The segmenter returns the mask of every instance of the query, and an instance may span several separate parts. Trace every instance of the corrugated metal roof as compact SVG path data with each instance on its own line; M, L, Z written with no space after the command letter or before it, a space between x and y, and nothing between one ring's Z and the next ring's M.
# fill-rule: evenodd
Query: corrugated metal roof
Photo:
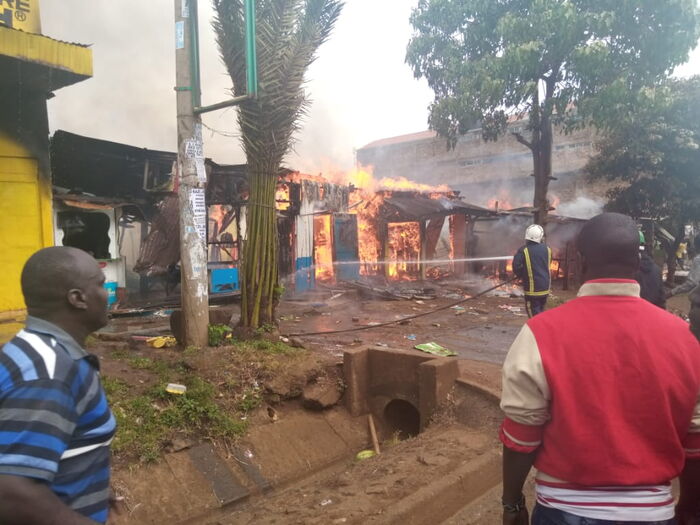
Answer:
M49 68L54 74L49 89L54 90L80 81L93 76L92 50L82 45L64 42L40 35L0 26L0 56L16 60L42 68Z
M385 220L392 222L409 222L442 216L457 214L463 214L475 216L492 216L494 212L485 208L467 203L457 198L443 196L436 198L422 194L402 195L388 197L383 201L384 208L382 214Z

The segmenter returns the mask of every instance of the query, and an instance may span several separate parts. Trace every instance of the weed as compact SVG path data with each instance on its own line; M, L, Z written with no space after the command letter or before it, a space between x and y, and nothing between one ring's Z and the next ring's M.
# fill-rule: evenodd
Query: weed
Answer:
M183 355L187 357L192 357L196 355L200 352L200 349L196 346L192 345L188 345L183 351Z
M184 395L176 396L168 394L162 386L153 387L142 395L129 398L130 388L128 384L120 380L103 377L103 383L118 425L118 430L113 445L114 454L123 454L137 458L142 462L150 462L158 459L172 432L178 431L192 434L196 432L214 438L233 438L244 433L246 429L246 424L231 417L216 404L214 386L201 378L191 377L186 381L188 389ZM253 405L252 401L244 407L246 412Z
M152 359L145 357L133 357L128 360L129 365L136 369L149 370L153 367L154 363Z
M243 394L240 400L237 405L237 408L240 412L247 413L251 411L261 405L262 399L259 388L252 389L247 389Z
M209 346L221 346L226 340L231 338L231 334L232 330L230 326L221 324L214 325L209 325L208 330L208 342Z

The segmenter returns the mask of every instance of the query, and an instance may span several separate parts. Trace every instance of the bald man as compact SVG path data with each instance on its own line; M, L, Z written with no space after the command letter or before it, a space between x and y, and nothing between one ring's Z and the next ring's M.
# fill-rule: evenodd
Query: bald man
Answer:
M50 524L75 525L105 523L108 517L110 444L116 429L98 374L99 361L83 349L86 336L107 324L107 293L103 286L104 276L96 261L88 254L75 248L53 247L38 251L26 263L20 278L28 314L25 328L0 350L0 522L4 525Z
M675 524L671 479L681 476L681 499L675 514L680 525L694 524L700 484L700 346L682 320L639 298L639 285L634 279L639 263L639 235L634 221L623 215L606 213L589 220L576 240L582 260L585 283L574 300L529 320L514 342L504 363L501 407L505 415L499 436L504 446L503 473L503 524L528 524L528 515L521 489L533 463L537 470L536 484L537 498L532 525L596 525L626 523Z

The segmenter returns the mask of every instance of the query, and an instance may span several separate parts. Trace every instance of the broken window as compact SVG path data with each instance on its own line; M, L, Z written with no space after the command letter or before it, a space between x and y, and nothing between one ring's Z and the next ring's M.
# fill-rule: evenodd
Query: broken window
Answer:
M236 209L232 205L218 204L208 206L208 242L209 262L233 262L238 260L239 240Z
M97 212L66 211L58 213L58 225L64 231L63 245L82 249L97 259L111 259L110 248L111 239L109 235L110 225L110 218L105 213Z

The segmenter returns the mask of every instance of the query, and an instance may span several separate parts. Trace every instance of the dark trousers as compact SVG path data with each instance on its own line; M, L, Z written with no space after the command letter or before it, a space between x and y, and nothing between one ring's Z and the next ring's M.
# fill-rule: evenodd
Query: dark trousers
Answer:
M525 296L525 300L527 315L531 318L536 315L544 312L548 296Z
M645 522L618 521L602 520L582 517L570 514L560 510L547 507L537 504L534 509L531 522L531 525L676 525L675 519L661 521Z

